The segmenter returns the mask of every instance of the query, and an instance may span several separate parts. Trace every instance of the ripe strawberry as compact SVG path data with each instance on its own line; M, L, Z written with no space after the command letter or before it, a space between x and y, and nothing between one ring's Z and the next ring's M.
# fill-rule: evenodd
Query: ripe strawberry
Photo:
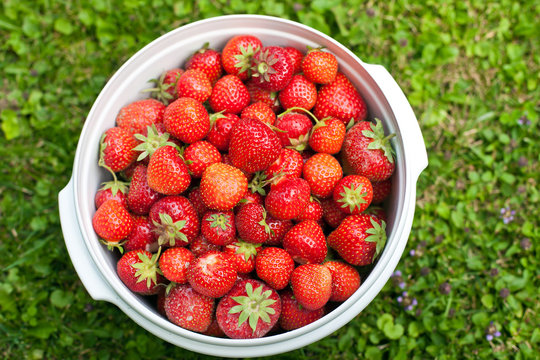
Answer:
M332 154L337 154L341 149L346 133L346 128L343 122L335 118L330 117L319 121L312 129L309 138L308 143L312 150L316 152Z
M279 157L281 146L278 136L264 123L256 119L241 119L234 127L231 133L231 137L229 147L229 153L230 159L234 166L245 172L252 173L266 169Z
M205 74L213 85L222 75L223 71L221 63L221 55L218 51L208 48L209 44L205 43L203 47L190 57L185 64L185 70L197 70L201 71Z
M284 113L278 116L274 125L277 129L282 130L277 132L277 134L283 147L290 147L299 151L306 149L310 130L312 129L313 125L310 119L306 115L295 112L287 112L289 113Z
M322 119L331 116L336 118L347 124L353 119L356 122L364 120L367 114L367 107L363 99L356 89L344 75L338 72L337 76L332 83L322 86L319 90L317 100L314 109L314 113L317 118Z
M232 75L225 75L218 80L214 86L209 100L209 105L214 112L222 112L226 113L239 114L245 107L249 105L250 101L249 93L246 87L238 76Z
M234 285L230 292L219 301L216 311L216 318L220 327L228 337L235 339L259 338L268 333L278 321L281 311L281 301L277 292L262 282L251 279L241 281Z
M202 334L209 336L222 338L226 337L225 333L222 331L218 324L216 319L214 317L210 325L206 331Z
M173 247L165 250L161 255L158 262L160 270L162 271L164 277L170 281L180 284L184 284L187 283L187 271L190 264L195 258L191 251L183 247Z
M153 79L149 81L155 84L153 88L143 90L143 92L150 93L150 96L160 102L166 105L178 98L176 87L177 82L180 77L184 72L184 70L179 68L174 68L169 70L168 70L161 75L159 79Z
M317 89L314 83L306 79L306 77L302 75L295 75L289 83L279 94L279 101L284 110L295 107L299 107L308 110L312 109L315 105L317 97Z
M163 195L154 190L149 187L147 179L147 167L141 164L136 167L132 176L128 193L127 198L128 209L135 214L140 215L147 215L149 212L152 205L163 196Z
M186 246L199 234L199 220L196 212L193 206L188 199L182 196L167 196L157 201L151 208L149 213L149 217L154 226L154 233L158 240L159 245L172 246Z
M361 279L357 269L346 263L339 261L328 261L323 264L332 272L332 292L329 301L335 301L342 302L346 300L360 287Z
M290 254L294 261L300 264L313 263L322 263L327 254L326 240L322 229L317 222L310 220L305 220L296 225L287 233L283 239L283 248Z
M206 101L210 97L212 90L212 83L204 72L196 69L192 69L190 70L186 70L181 76L177 82L176 86L176 90L179 98L185 97L192 98L202 103Z
M241 208L243 206L247 204L253 203L258 204L263 204L263 199L262 195L257 192L252 192L252 191L249 187L250 185L248 184L248 189L244 195L244 196L236 206L235 205L234 211L237 213Z
M200 194L200 189L197 185L197 187L192 187L188 195L188 198L194 207L197 213L199 218L202 218L203 214L208 210L202 199L201 192Z
M236 283L237 271L227 255L222 252L208 251L191 262L188 271L187 276L189 284L200 294L215 298L224 296L232 287Z
M188 169L180 155L175 147L167 145L156 150L150 159L147 170L147 176L148 186L155 191L165 195L176 195L185 191L189 186L191 182L191 177L189 174Z
M302 70L306 78L313 83L322 84L327 84L331 83L335 80L338 70L338 63L336 57L331 53L324 51L320 48L313 49L309 49L302 61Z
M153 233L153 226L151 222L147 216L139 216L135 215L133 218L133 222L134 224L131 232L126 238L125 242L123 245L124 250L127 251L140 250L140 249L148 251L153 252L157 251L158 245Z
M201 294L197 292L190 286L186 284L176 284L171 288L169 292L165 297L164 304L164 308L167 318L173 323L185 329L201 333L207 331L213 319L213 315L215 306L215 302L213 298Z
M246 87L250 96L250 103L262 102L267 104L276 114L281 107L278 98L278 92L262 89L258 86L254 80L250 80L246 83Z
M228 113L215 113L210 115L211 127L210 131L207 135L206 140L215 146L219 150L224 152L228 151L230 139L230 135L233 127L240 118L236 114Z
M294 47L290 46L287 46L283 48L289 55L291 59L293 66L293 74L297 74L301 72L302 70L302 62L304 55L301 51Z
M266 179L274 179L271 183L273 187L287 178L297 178L302 176L303 160L301 155L297 150L286 148L282 148L279 156L264 172Z
M168 145L181 147L183 145L177 138L170 138L170 134L166 132L165 127L162 122L158 124L153 124L141 132L134 135L138 142L138 145L133 149L139 152L137 160L139 162L143 162L146 166L150 158L158 148Z
M383 207L371 205L363 212L366 214L371 215L385 222L387 222L387 216L385 211Z
M157 267L157 254L152 255L150 252L143 250L135 250L126 253L121 257L117 263L117 273L122 282L132 291L144 295L153 295L158 293L160 287L157 285L165 280Z
M331 155L324 153L317 153L308 159L304 165L303 170L303 177L306 179L310 186L312 194L320 198L326 198L331 196L334 188L341 179L343 174L341 166L336 158Z
M189 145L184 151L184 158L186 161L187 166L192 176L196 178L201 178L204 171L207 167L215 163L219 163L222 159L219 150L213 145L207 141L201 140Z
M326 224L333 228L337 228L341 223L347 216L347 214L341 211L339 206L338 206L331 197L327 199L321 199L320 203L323 210L323 218Z
M100 152L99 165L107 169L112 172L118 172L125 169L137 159L137 152L133 149L138 145L137 141L130 132L120 127L113 127L105 131L100 140Z
M310 199L305 209L294 221L300 222L306 220L310 220L318 222L322 219L323 215L323 209L321 204L319 200L311 196Z
M247 190L248 186L247 178L238 168L222 163L216 163L211 165L204 171L200 185L201 196L204 203L209 209L221 210L224 211L233 209L236 204L242 199Z
M256 102L249 105L242 110L240 118L244 118L257 119L265 123L272 125L274 124L276 117L275 113L272 110L266 103L262 102Z
M250 75L251 60L253 56L262 46L261 40L254 36L250 35L237 35L228 40L222 51L221 57L223 68L228 74L238 75L241 80L247 80Z
M276 290L280 290L284 288L288 285L290 278L295 266L294 261L287 251L278 247L266 247L257 254L255 261L255 265L257 276L269 286Z
M201 222L201 234L211 243L220 246L229 245L236 240L235 216L232 211L224 211L208 210L203 216Z
M333 191L333 199L340 208L340 210L347 214L352 214L356 215L362 213L371 204L373 196L373 189L370 181L366 177L359 175L348 175L341 179L335 187Z
M325 311L324 307L314 310L309 310L302 306L296 299L291 289L288 288L279 293L282 301L282 309L279 323L282 329L286 331L290 331L307 325L319 319L324 315Z
M375 204L379 204L383 202L389 195L391 192L392 185L392 181L390 177L387 179L382 181L376 182L372 182L373 192L373 196L372 203Z
M193 239L193 240L189 246L189 248L195 257L199 257L207 252L212 251L221 251L223 247L216 245L212 244L202 235L200 235Z
M146 127L156 123L161 123L163 120L163 116L166 106L160 101L153 99L144 99L135 101L121 108L116 118L116 122L117 126L122 128L132 134L141 133Z
M105 241L116 243L126 238L132 230L133 226L133 220L131 215L125 207L118 201L112 199L103 203L95 212L92 219L92 225L97 235Z
M285 235L293 226L292 221L288 220L282 220L274 218L270 215L268 215L267 219L267 223L271 230L270 238L266 241L265 245L270 246L281 246L283 239Z
M296 218L303 212L309 201L310 195L310 187L307 181L301 178L290 178L282 181L271 189L265 200L265 207L269 214L275 218L283 220L288 220Z
M206 136L210 129L210 121L208 113L202 104L198 101L194 99L185 97L181 97L176 100L167 106L164 113L164 118L163 122L167 131L173 136L185 143L192 143L202 139Z
M280 91L286 87L292 78L294 69L293 66L292 59L283 47L275 46L268 46L262 48L253 55L252 62L252 78L255 84L264 89L271 91Z
M118 181L110 181L102 183L101 188L97 191L94 197L94 201L96 209L100 207L105 201L112 199L119 201L123 206L127 208L127 202L128 184L124 182Z
M247 242L257 244L261 244L268 240L271 230L266 221L267 213L263 206L255 203L247 204L242 206L236 215L235 220L236 228L239 238Z
M376 256L381 252L384 247L386 240L386 223L376 218L366 214L352 215L347 217L342 222L327 238L328 245L338 252L341 257L351 265L362 266L371 264Z
M291 276L291 286L294 296L300 305L309 310L316 310L322 308L328 301L331 295L332 287L332 277L331 272L326 266L319 264L303 264L295 268Z
M251 272L255 269L255 259L258 252L262 249L261 244L256 244L250 243L240 240L239 240L228 245L223 249L224 253L228 254L231 260L234 264L238 273L241 274L247 274Z

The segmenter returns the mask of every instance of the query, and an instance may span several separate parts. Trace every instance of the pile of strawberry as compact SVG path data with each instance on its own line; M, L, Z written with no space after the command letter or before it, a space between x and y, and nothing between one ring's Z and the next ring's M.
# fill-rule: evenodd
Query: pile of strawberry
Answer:
M395 159L380 120L368 121L365 101L344 74L338 71L337 57L323 49L308 48L305 54L293 47L264 46L256 36L239 35L230 39L221 52L204 47L189 58L182 68L167 70L149 91L153 97L131 103L122 108L116 118L116 126L106 130L101 139L99 165L111 172L113 178L95 193L96 210L92 223L100 240L112 250L120 249L117 271L120 278L131 291L144 295L157 295L157 309L173 323L195 332L233 338L253 338L276 332L293 330L319 319L335 304L346 300L360 287L359 267L370 265L385 246L386 215L381 205L390 192Z

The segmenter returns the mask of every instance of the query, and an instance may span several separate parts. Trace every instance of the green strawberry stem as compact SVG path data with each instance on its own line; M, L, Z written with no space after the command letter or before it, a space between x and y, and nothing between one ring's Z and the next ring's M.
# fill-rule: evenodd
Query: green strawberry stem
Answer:
M312 118L313 118L316 123L319 123L319 121L315 115L313 113L306 109L301 107L291 107L277 116L279 118L280 118L289 113L295 111L301 111L306 113Z
M160 136L154 123L151 125L147 126L147 136L138 133L133 136L142 143L132 149L141 153L136 160L140 161L147 157L151 157L156 150L161 147L165 146L169 146L178 147L173 142L169 141L169 133L164 133Z
M166 91L177 84L176 83L164 84L164 80L166 75L166 71L157 79L151 79L147 82L153 83L154 87L141 90L142 93L150 93L150 96L168 105L168 101L174 97Z
M272 293L270 289L262 293L263 286L259 286L254 291L251 283L246 283L246 296L236 296L231 298L240 305L233 306L229 311L230 314L240 313L238 321L238 327L240 327L246 320L254 333L257 328L257 324L260 319L268 323L271 321L268 314L275 314L275 310L270 306L277 301L269 298Z

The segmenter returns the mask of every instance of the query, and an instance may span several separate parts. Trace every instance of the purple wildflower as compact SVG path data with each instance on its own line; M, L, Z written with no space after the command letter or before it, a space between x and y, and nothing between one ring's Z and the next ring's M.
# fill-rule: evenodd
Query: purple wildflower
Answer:
M492 334L488 334L487 333L486 338L488 341L492 341L493 339L493 335Z
M526 115L522 115L517 121L519 125L527 125L527 126L531 124L530 118L529 120Z
M414 256L415 254L415 249L411 249L413 250L410 250L409 254L410 256Z
M500 331L496 331L493 335L496 337L500 337L501 336L501 332Z
M395 277L402 276L402 272L400 270L396 270L392 275L392 277Z
M500 217L503 221L506 225L507 224L514 220L515 210L511 210L509 207L505 207L500 209Z

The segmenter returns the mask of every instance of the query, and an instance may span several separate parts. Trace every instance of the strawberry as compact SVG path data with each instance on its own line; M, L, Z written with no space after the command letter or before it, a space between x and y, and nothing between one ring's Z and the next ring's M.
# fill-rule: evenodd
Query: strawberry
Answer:
M327 84L331 83L335 80L338 70L338 63L336 57L331 53L324 51L320 48L313 49L309 49L302 61L302 69L304 76L310 81L319 84Z
M236 115L231 113L215 113L210 115L211 129L207 135L206 140L215 146L219 150L224 152L228 151L230 139L230 135L233 127L240 118Z
M331 272L326 266L319 264L303 264L295 268L291 276L291 287L295 298L301 306L309 310L316 310L322 308L328 301L331 295L332 287L332 277Z
M283 47L275 46L268 46L262 48L254 54L252 61L252 65L251 69L252 73L252 78L255 84L264 89L271 91L280 91L286 87L292 78L294 69L293 66L292 59Z
M362 213L371 204L373 196L373 189L370 181L366 177L359 175L348 175L341 179L335 187L333 191L333 199L340 208L340 210L347 214L352 214L356 215Z
M241 207L247 204L253 203L258 204L263 204L263 199L262 195L257 192L253 192L249 187L250 186L248 183L248 189L244 195L244 196L237 205L234 209L236 213L237 212L241 209Z
M164 279L156 265L158 254L153 255L149 252L144 250L136 250L125 253L119 260L116 267L118 275L122 282L132 291L142 295L153 295L158 293L160 287L157 285L165 280Z
M201 221L201 234L211 243L220 246L229 245L236 240L235 216L232 211L222 211L210 210L205 212Z
M271 230L266 221L267 213L265 209L261 204L251 203L242 206L236 215L235 220L236 228L239 238L247 242L257 244L261 244L268 240Z
M204 171L207 167L215 163L219 163L222 159L219 150L213 145L207 141L201 140L189 145L184 151L184 158L186 161L187 166L192 176L196 178L201 178Z
M240 118L244 118L257 119L265 123L272 125L275 123L276 116L272 109L266 103L262 102L256 102L249 105L242 110Z
M301 72L302 70L302 62L304 55L301 51L294 47L290 46L288 46L284 47L284 49L289 55L291 59L291 61L293 65L293 74L297 74Z
M376 119L375 124L368 121L362 121L350 128L345 137L343 145L343 153L351 168L355 174L366 176L371 182L377 182L387 180L392 174L395 167L395 163L390 140L396 134L385 135L383 126L380 120Z
M224 253L228 254L231 260L234 264L238 273L241 274L246 274L252 272L255 268L255 261L257 253L262 249L261 244L256 244L250 243L240 240L239 240L228 245L224 247Z
M195 258L191 251L183 247L173 247L165 250L161 255L158 262L159 268L162 272L164 277L168 280L179 284L183 284L187 283L187 271L190 264Z
M346 300L360 287L361 279L357 269L346 263L339 261L328 261L323 264L332 272L332 292L329 301L335 301L342 302Z
M237 272L233 264L225 253L214 251L208 251L192 261L189 266L187 276L189 284L199 293L206 296L217 298L224 296L232 287L236 283Z
M346 76L338 72L334 81L329 84L322 86L319 90L317 100L314 109L314 113L317 118L322 119L331 116L336 118L347 124L353 119L356 122L364 120L367 115L367 107L362 97Z
M271 183L273 187L286 178L297 178L302 176L303 160L301 155L297 150L286 148L282 148L279 156L264 172L264 174L267 179L274 179Z
M132 176L128 193L127 198L128 209L135 214L140 215L147 215L149 212L152 205L163 196L163 195L154 190L149 187L147 179L147 167L141 164L136 167Z
M381 206L377 206L371 205L363 212L366 214L371 215L379 219L380 220L387 222L387 218L386 211Z
M323 215L323 209L321 204L319 200L311 196L310 199L304 211L294 220L300 222L306 220L310 220L318 222L322 219Z
M122 128L132 134L140 133L148 126L157 123L161 123L163 120L163 116L166 106L160 101L153 99L144 99L135 101L121 108L116 118L116 122L117 126Z
M360 266L372 264L374 259L382 250L386 241L386 224L385 222L367 214L361 214L359 215L351 215L344 219L341 223L327 238L328 245L338 252L341 257L351 265Z
M191 180L188 169L176 148L168 145L157 149L152 156L149 162L147 170L147 176L148 186L155 191L165 195L176 195L182 193L189 187Z
M197 51L189 58L185 64L185 70L197 70L201 71L205 74L213 85L221 76L223 72L221 61L221 53L215 50L208 48L209 44L205 43L202 48Z
M222 163L217 163L210 165L204 172L200 184L201 197L205 205L210 209L220 210L224 211L233 209L236 204L242 199L247 190L248 186L247 178L238 168Z
M188 199L182 196L167 196L154 203L149 212L149 217L154 226L154 233L158 240L159 245L172 246L186 246L199 234L199 220L196 212L193 206Z
M266 104L276 113L281 108L278 97L278 92L262 89L258 86L254 80L250 80L246 83L246 87L250 96L250 103L262 102Z
M248 90L239 77L234 75L225 75L217 81L212 90L209 100L209 105L214 112L220 112L238 114L250 103L250 98Z
M390 177L387 179L382 181L376 182L372 182L373 192L373 196L372 203L375 204L379 204L383 202L389 195L391 192L392 185L392 181Z
M290 331L307 325L319 319L324 315L325 311L324 307L314 310L309 310L302 306L296 299L291 289L288 288L279 293L282 301L282 309L279 323L282 329L286 331Z
M326 198L331 196L334 188L341 179L343 174L341 166L336 158L331 155L324 153L317 153L308 159L304 165L303 170L303 177L306 179L310 186L312 194L320 198Z
M265 245L270 246L281 246L283 239L285 235L293 226L292 221L288 220L284 220L276 219L269 214L266 221L271 230L271 233L268 240L265 243Z
M310 119L306 115L295 112L286 112L288 113L283 113L278 116L274 125L278 130L277 134L283 147L290 147L300 151L306 150L310 130L312 129L313 125Z
M132 230L133 226L133 220L131 215L125 207L119 202L113 199L110 199L103 203L95 212L92 219L92 225L97 235L105 241L108 242L116 243L126 238Z
M146 166L150 158L158 148L168 145L181 147L182 143L178 139L170 138L170 134L166 132L165 127L162 122L158 124L153 124L141 132L134 135L134 137L139 141L138 145L133 149L139 152L137 160L139 162L143 162Z
M306 77L302 75L295 75L286 87L279 92L279 101L282 107L286 110L290 108L297 107L303 108L308 110L312 109L315 105L317 97L317 89L314 83L306 79Z
M206 332L212 322L215 305L214 299L196 292L192 287L186 284L176 284L171 288L169 292L165 297L164 304L164 308L167 318L173 323L185 329L201 333Z
M216 319L214 317L210 325L206 331L202 334L209 336L222 338L226 337L225 333L222 331L218 324Z
M100 140L100 150L99 165L107 169L111 172L118 172L125 169L137 159L137 152L133 149L138 145L137 141L130 132L120 127L113 127L105 131Z
M208 113L202 104L198 101L194 99L185 97L181 97L169 104L165 110L163 122L167 131L173 136L177 138L181 141L188 144L202 139L206 136L210 129L210 121Z
M138 216L136 215L132 217L134 224L132 230L128 236L127 236L123 247L125 251L139 250L140 249L152 252L156 252L158 248L158 244L155 238L152 230L153 226L151 222L147 216Z
M177 82L176 86L176 90L179 98L185 97L192 98L202 103L206 101L210 97L212 90L212 83L204 72L196 69L192 69L190 70L186 70L181 76Z
M337 154L341 149L346 133L346 128L344 122L332 117L331 117L320 120L316 125L314 125L309 136L308 143L312 150L320 153Z
M112 199L116 200L122 204L123 206L127 208L127 202L128 184L124 182L118 181L109 181L103 183L101 188L97 191L94 197L94 201L96 209L100 207L105 201Z
M189 246L189 248L195 257L199 257L207 252L212 251L221 251L223 247L216 245L212 244L202 235L198 235L200 236L195 237Z
M268 333L278 321L281 311L281 301L277 292L262 282L257 280L249 279L236 283L227 295L222 298L219 302L216 309L216 318L220 327L228 337L235 339L259 338Z
M340 207L336 204L332 198L327 198L329 199L325 199L319 200L323 211L323 218L326 224L333 228L337 228L342 221L347 217L347 214L341 211Z
M197 213L199 218L202 218L203 214L208 210L202 199L202 198L199 187L192 187L188 195L188 198L194 207Z
M313 263L322 263L327 254L326 240L322 229L317 222L310 220L305 220L296 225L287 233L283 239L283 248L290 254L294 261L300 264Z
M150 93L150 96L154 98L159 102L164 104L168 104L178 98L176 87L177 82L180 77L184 72L184 70L179 68L175 68L168 70L161 75L159 79L154 79L150 80L154 85L154 87L142 91Z
M295 266L294 261L287 251L278 247L266 247L257 254L255 261L255 268L258 277L275 290L280 290L284 288L288 285L290 278Z
M275 132L270 129L266 124L256 119L241 119L232 129L229 147L229 154L231 162L239 169L248 173L252 173L263 170L270 166L279 156L281 148L281 144L279 139Z
M251 60L253 56L262 46L261 40L252 35L237 35L228 40L223 49L221 55L221 57L223 68L227 73L239 76L241 80L247 80L250 75Z
M265 200L266 209L268 213L277 219L286 220L290 220L295 218L303 212L309 201L310 188L307 181L301 178L292 178L284 180L272 188Z

